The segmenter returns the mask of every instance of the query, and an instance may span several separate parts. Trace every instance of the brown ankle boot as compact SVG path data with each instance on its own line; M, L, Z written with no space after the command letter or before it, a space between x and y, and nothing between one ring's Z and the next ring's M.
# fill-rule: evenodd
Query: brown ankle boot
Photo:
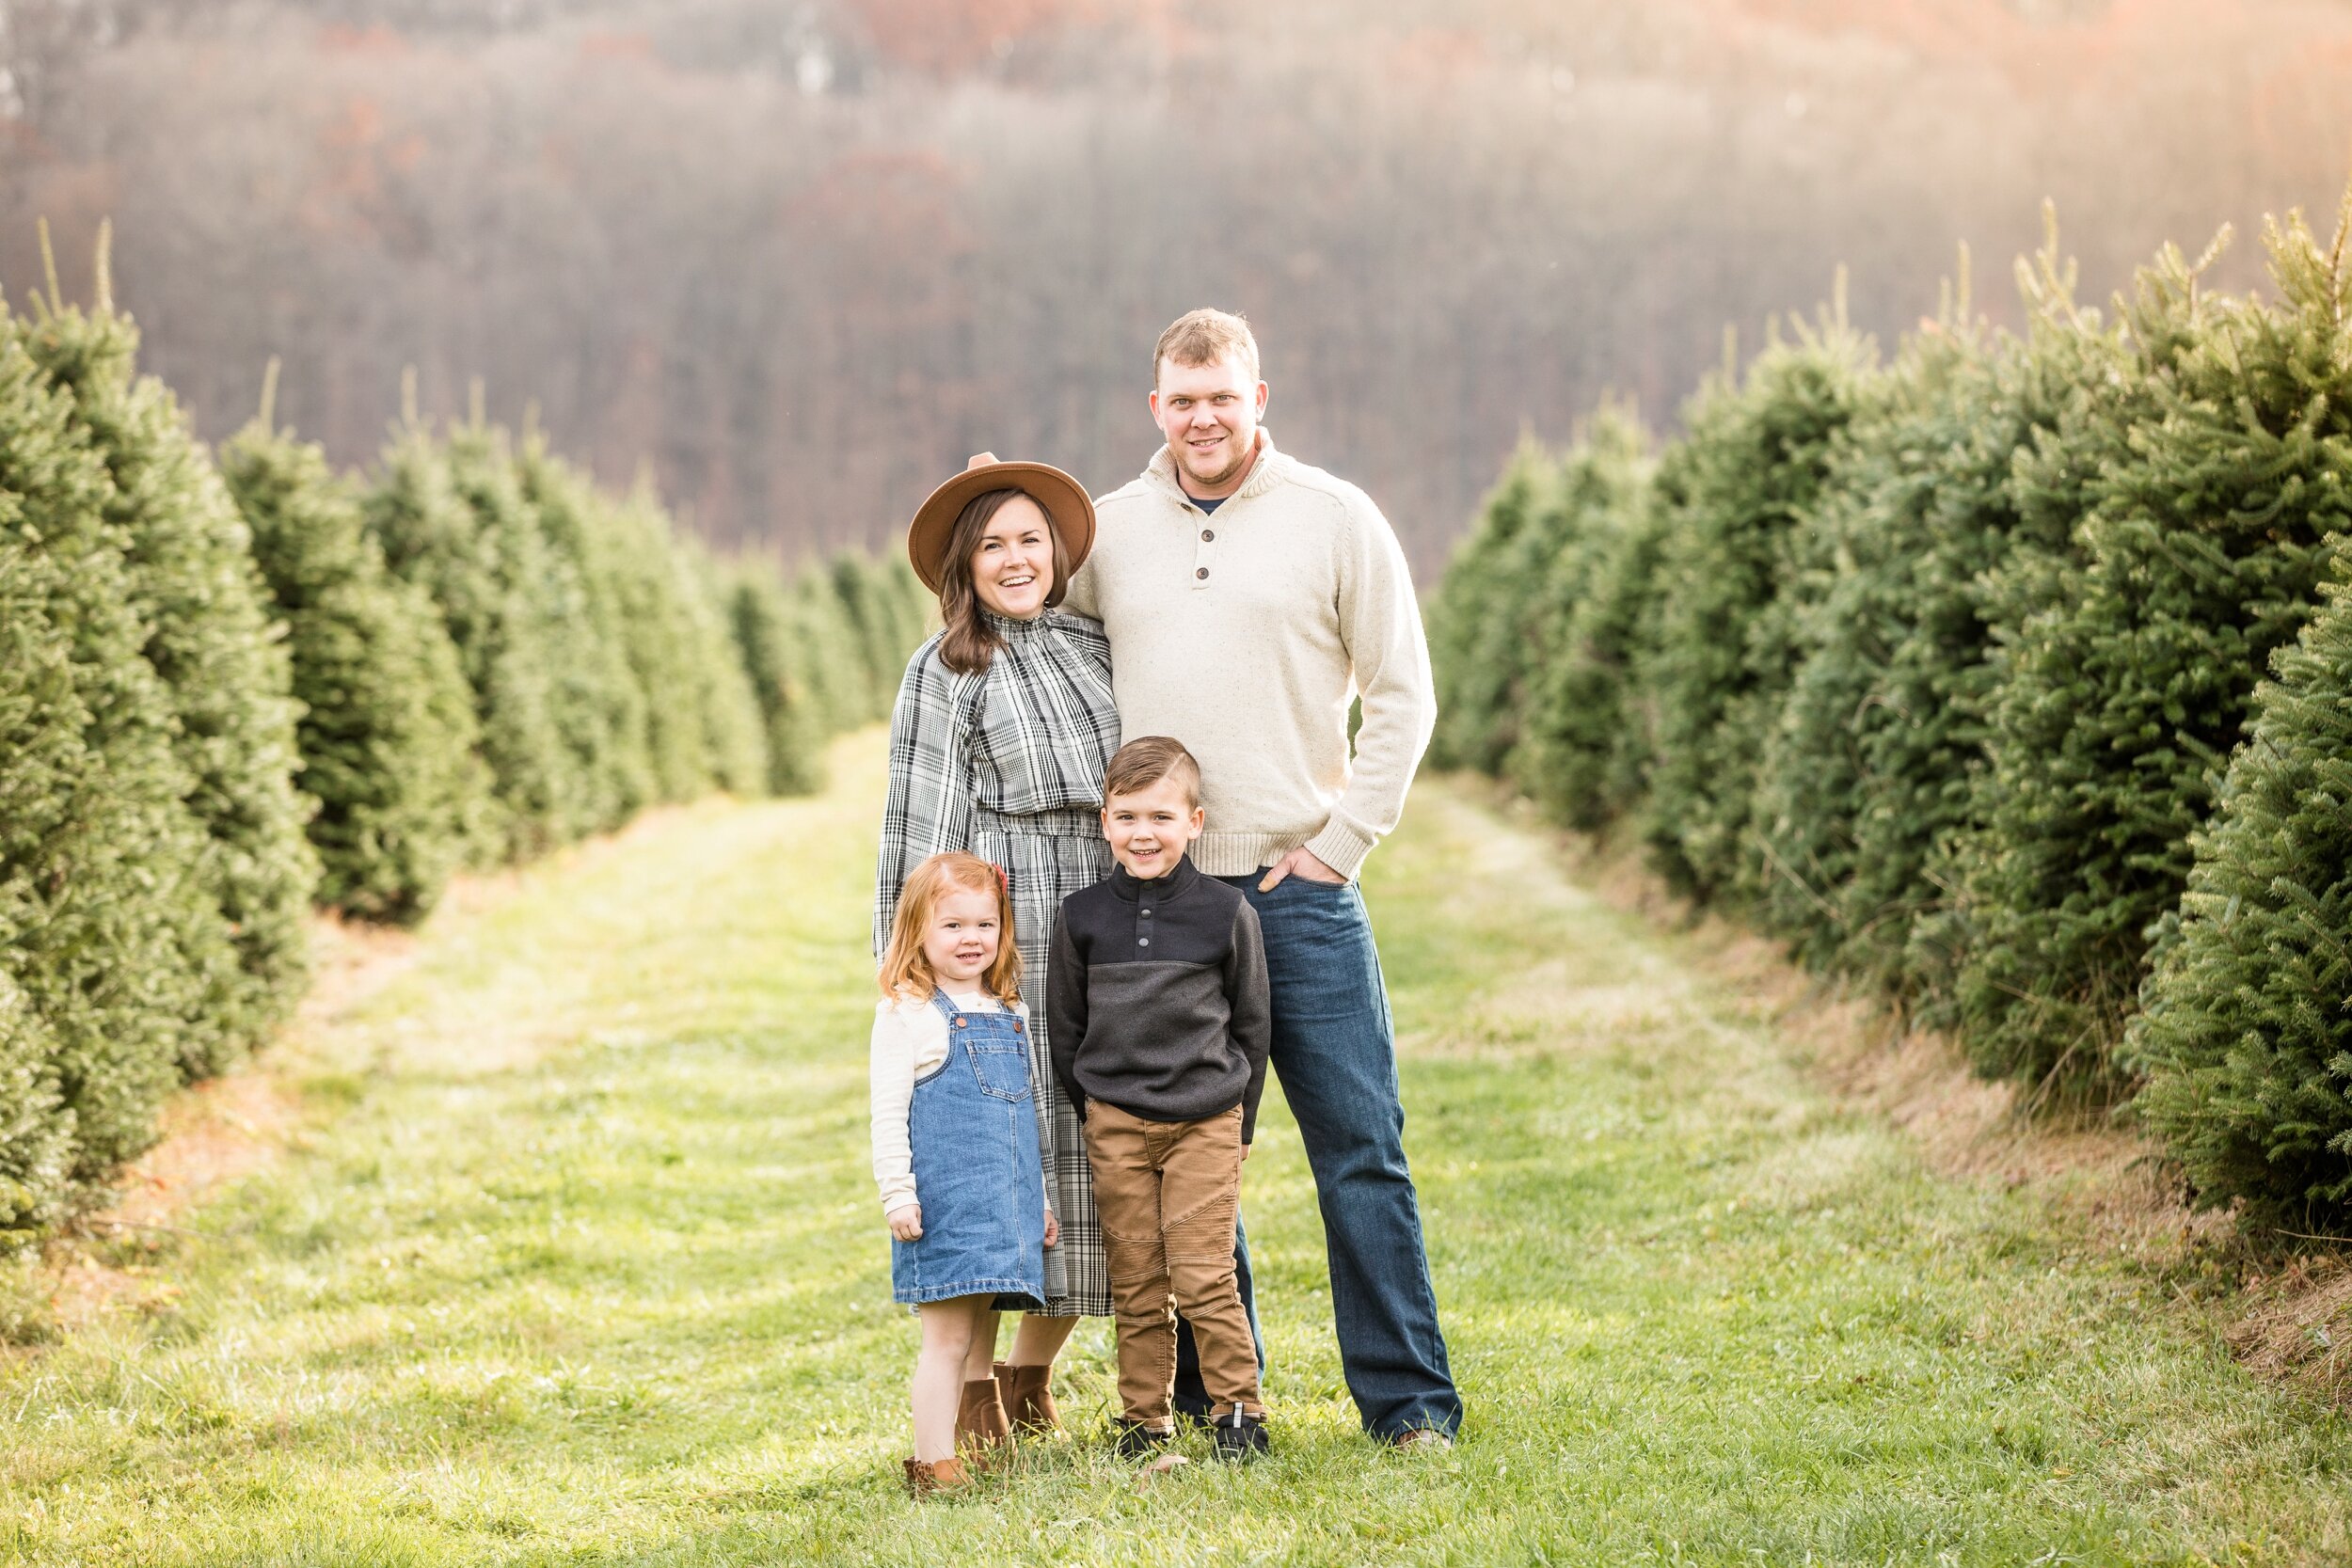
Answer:
M950 1457L934 1462L908 1459L902 1462L906 1483L911 1495L919 1498L936 1492L960 1490L972 1484L973 1478L960 1459Z
M1012 1436L996 1379L991 1378L965 1381L955 1423L955 1435L958 1453L976 1455L983 1465L990 1450L1011 1443Z
M1059 1429L1058 1413L1050 1390L1051 1366L1014 1366L999 1361L993 1367L1002 1403L1013 1432L1025 1435L1040 1435Z

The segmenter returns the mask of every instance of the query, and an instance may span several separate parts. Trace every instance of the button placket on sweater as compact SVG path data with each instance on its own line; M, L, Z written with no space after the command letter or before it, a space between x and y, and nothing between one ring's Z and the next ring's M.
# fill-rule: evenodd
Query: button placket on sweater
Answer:
M1195 531L1195 552L1192 587L1198 590L1206 588L1214 575L1212 570L1217 531L1211 515L1202 513L1196 507L1188 505L1183 508L1186 518Z

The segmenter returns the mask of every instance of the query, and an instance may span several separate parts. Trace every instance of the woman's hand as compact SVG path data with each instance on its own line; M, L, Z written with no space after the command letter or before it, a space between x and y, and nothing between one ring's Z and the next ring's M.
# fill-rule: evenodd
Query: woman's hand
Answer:
M886 1215L886 1222L894 1238L902 1242L912 1242L921 1238L923 1231L919 1203L911 1203L890 1211Z
M1058 1246L1059 1229L1057 1216L1049 1206L1044 1212L1043 1244L1047 1249Z

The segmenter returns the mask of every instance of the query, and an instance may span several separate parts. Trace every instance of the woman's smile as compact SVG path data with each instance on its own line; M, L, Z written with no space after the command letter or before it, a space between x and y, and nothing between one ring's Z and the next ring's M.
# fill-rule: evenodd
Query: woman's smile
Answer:
M995 613L1016 619L1030 619L1041 611L1053 586L1052 546L1048 522L1042 510L1027 496L1017 496L1005 502L988 523L971 561L973 588L983 606Z

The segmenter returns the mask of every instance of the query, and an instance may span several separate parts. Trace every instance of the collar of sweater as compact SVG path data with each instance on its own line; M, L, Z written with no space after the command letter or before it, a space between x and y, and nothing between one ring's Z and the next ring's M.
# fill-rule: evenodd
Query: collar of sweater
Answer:
M1115 865L1109 879L1114 894L1125 902L1137 903L1147 886L1163 900L1182 895L1197 883L1200 876L1187 854L1180 858L1179 862L1165 876L1147 881L1136 878L1122 865Z
M1257 433L1257 461L1243 483L1227 500L1232 501L1265 494L1279 486L1286 477L1289 459L1278 451L1269 431L1262 425ZM1193 499L1182 488L1172 450L1164 444L1145 470L1144 479L1154 488L1161 491L1181 505L1194 505Z

